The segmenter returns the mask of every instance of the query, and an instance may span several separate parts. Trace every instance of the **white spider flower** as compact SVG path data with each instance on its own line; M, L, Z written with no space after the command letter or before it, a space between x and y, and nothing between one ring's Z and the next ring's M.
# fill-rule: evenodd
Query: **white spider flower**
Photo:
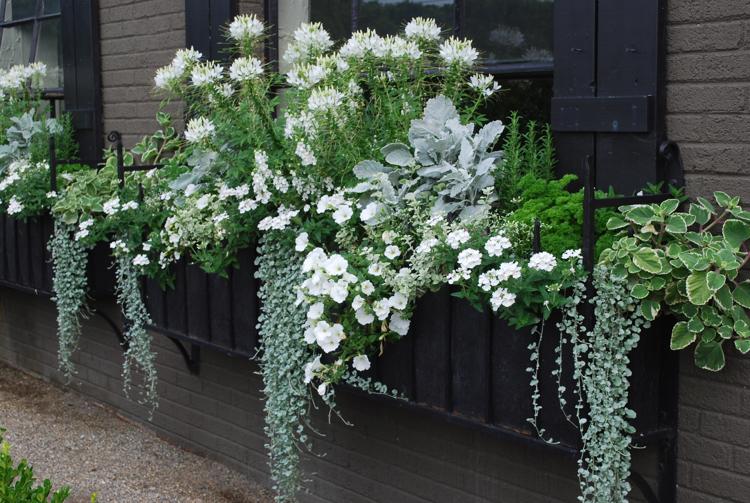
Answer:
M343 103L345 98L344 94L332 87L326 87L321 89L314 89L311 93L308 99L307 106L310 111L323 113L328 112L335 112Z
M171 63L176 72L183 73L189 68L198 62L202 57L202 53L192 48L186 49L181 49L177 51Z
M441 29L436 23L434 19L428 18L417 17L408 22L404 31L405 36L409 39L413 39L418 41L431 42L439 40L441 35Z
M233 61L229 69L229 78L234 81L241 82L255 79L259 77L263 74L263 64L258 58L252 57L240 57Z
M154 84L157 89L166 90L172 90L182 77L183 72L173 64L168 65L157 69L154 78Z
M557 263L556 258L551 253L545 252L540 252L532 255L529 260L529 268L548 272L552 271L556 267Z
M352 365L355 370L360 371L365 371L367 370L372 366L367 355L357 355L352 360Z
M215 125L208 119L203 117L199 117L190 120L187 125L185 136L186 140L191 143L199 143L211 139L215 133Z
M329 71L325 66L309 64L297 64L287 74L287 82L292 86L302 89L307 89L312 87L328 77Z
M197 64L193 69L191 73L191 83L197 87L204 87L215 83L220 79L223 71L222 67L211 61L203 63Z
M472 45L471 40L461 40L455 37L451 37L442 43L439 49L439 55L446 65L450 66L455 65L466 67L470 67L474 65L479 55L477 50Z
M253 14L249 15L237 15L232 21L229 26L229 36L234 40L238 42L251 41L258 39L264 34L265 27L262 21L258 19L256 15Z
M134 257L133 261L133 265L141 267L146 266L150 264L150 261L148 257L144 254L139 254Z
M294 63L302 61L321 54L330 48L333 44L330 35L318 21L311 23L303 23L295 31L293 35L293 40L289 45L284 55L284 60L289 63Z
M478 73L471 76L469 80L469 86L481 94L487 99L501 89L501 85L498 84L491 75L481 74Z

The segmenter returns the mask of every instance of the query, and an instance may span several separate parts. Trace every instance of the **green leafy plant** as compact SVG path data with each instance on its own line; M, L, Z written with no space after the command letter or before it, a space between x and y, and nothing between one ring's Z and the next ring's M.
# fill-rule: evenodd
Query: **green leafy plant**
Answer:
M750 320L746 311L750 306L750 281L742 278L739 271L750 261L750 213L740 208L740 198L715 191L713 202L701 197L689 205L688 212L679 211L679 199L669 199L659 204L620 207L621 215L609 218L608 229L621 230L621 237L602 253L600 261L612 269L613 274L627 279L630 294L639 301L644 318L652 321L661 313L674 315L677 319L671 334L671 349L680 350L694 345L695 365L707 370L718 371L725 366L724 344L731 343L743 354L750 351Z
M62 503L70 496L70 488L63 487L53 492L51 480L45 479L41 484L37 484L33 469L26 460L22 460L16 465L11 456L9 443L3 439L6 430L0 428L0 500L4 503Z

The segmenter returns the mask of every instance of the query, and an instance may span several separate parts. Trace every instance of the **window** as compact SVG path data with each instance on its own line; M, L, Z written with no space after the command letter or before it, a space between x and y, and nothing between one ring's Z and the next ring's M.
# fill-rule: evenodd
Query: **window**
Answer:
M26 64L37 61L45 63L47 67L47 76L45 80L45 88L61 90L63 82L61 15L60 0L0 0L0 68L7 68L16 64Z
M552 75L553 65L552 46L553 0L310 0L310 20L321 22L336 40L343 40L356 30L371 28L383 35L398 33L410 19L418 16L434 18L441 26L452 30L458 36L471 38L484 57L483 70L494 75L505 91L498 100L493 100L485 113L490 117L506 118L513 109L525 117L549 122L552 93Z

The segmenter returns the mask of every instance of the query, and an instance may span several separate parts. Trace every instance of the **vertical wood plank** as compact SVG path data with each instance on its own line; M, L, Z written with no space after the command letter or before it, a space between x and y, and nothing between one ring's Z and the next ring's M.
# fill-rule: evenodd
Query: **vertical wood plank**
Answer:
M30 285L34 288L44 290L45 255L44 250L45 244L43 234L43 226L41 218L33 218L29 220L29 240L30 258L29 263L30 271Z
M49 244L54 232L54 225L53 220L50 214L45 214L42 218L42 223L44 247L44 259L45 263L44 270L43 283L45 291L49 292L53 292L53 266L52 255L49 249Z
M7 271L8 249L8 244L6 238L6 225L7 215L3 213L4 214L0 214L0 280L7 280Z
M257 320L257 281L254 276L255 270L255 255L252 249L240 250L238 257L239 267L231 272L231 276L234 346L237 351L250 355L254 354L254 349L257 344L257 330L256 326Z
M210 327L211 339L213 343L230 350L233 350L233 336L231 287L228 279L215 274L209 274L208 278L210 321Z
M444 409L449 409L451 396L450 335L451 326L450 319L450 310L451 298L446 288L438 292L426 294L418 301L412 322L413 334L408 335L414 339L415 381L415 398L417 402Z
M17 250L16 227L16 219L6 215L5 224L6 249L7 257L7 264L6 262L7 272L6 277L9 282L17 282L18 278Z
M175 283L174 288L168 291L166 297L166 312L167 328L176 332L186 334L187 332L186 305L186 271L184 259L174 265L175 279Z
M197 265L189 263L186 267L186 275L185 279L186 285L187 321L187 332L190 336L200 340L211 341L210 325L209 321L210 317L207 282L207 274Z
M494 423L532 434L530 425L526 419L532 416L531 391L529 385L531 377L526 370L528 366L530 351L528 347L533 339L529 334L530 330L516 331L510 328L506 322L497 317L493 317L492 324L492 352L491 356L492 378L492 415Z
M465 301L453 298L451 304L451 321L452 335L451 340L452 396L453 412L465 416L484 421L490 420L490 358L491 318L487 311L479 312Z
M165 302L166 294L160 287L157 281L146 277L145 282L145 300L153 325L159 328L166 328L165 319Z
M414 397L414 380L413 376L414 364L414 343L411 329L409 333L396 342L391 343L384 345L384 353L377 360L377 373L379 380L388 385L389 390L394 388L412 401Z

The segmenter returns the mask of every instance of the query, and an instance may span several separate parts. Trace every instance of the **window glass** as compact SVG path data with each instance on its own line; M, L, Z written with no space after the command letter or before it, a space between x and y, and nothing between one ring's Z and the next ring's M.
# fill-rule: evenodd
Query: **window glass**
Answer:
M333 40L340 41L347 39L351 35L352 17L352 0L311 0L310 5L310 17L311 21L322 23L326 30L330 33Z
M517 111L522 118L534 120L538 122L550 122L550 107L552 95L552 77L546 78L522 79L496 79L502 87L500 93L491 99L482 112L490 119L499 119L505 122L512 111Z
M6 0L4 21L10 21L34 17L35 13L37 0Z
M465 18L463 32L465 36L474 40L475 45L489 62L552 62L552 46L553 0L473 0L465 2Z
M31 49L33 33L33 23L24 24L15 26L2 28L2 39L0 43L0 68L8 68L16 64L28 64Z
M44 0L43 14L55 14L60 13L60 0Z
M435 19L438 25L446 29L452 29L455 23L455 6L453 0L360 0L357 24L358 29L372 28L382 35L389 34L395 34L401 31L408 21L415 17L425 17Z
M60 29L60 17L41 21L35 61L40 61L45 63L47 67L47 75L44 82L46 88L62 87L62 33Z

